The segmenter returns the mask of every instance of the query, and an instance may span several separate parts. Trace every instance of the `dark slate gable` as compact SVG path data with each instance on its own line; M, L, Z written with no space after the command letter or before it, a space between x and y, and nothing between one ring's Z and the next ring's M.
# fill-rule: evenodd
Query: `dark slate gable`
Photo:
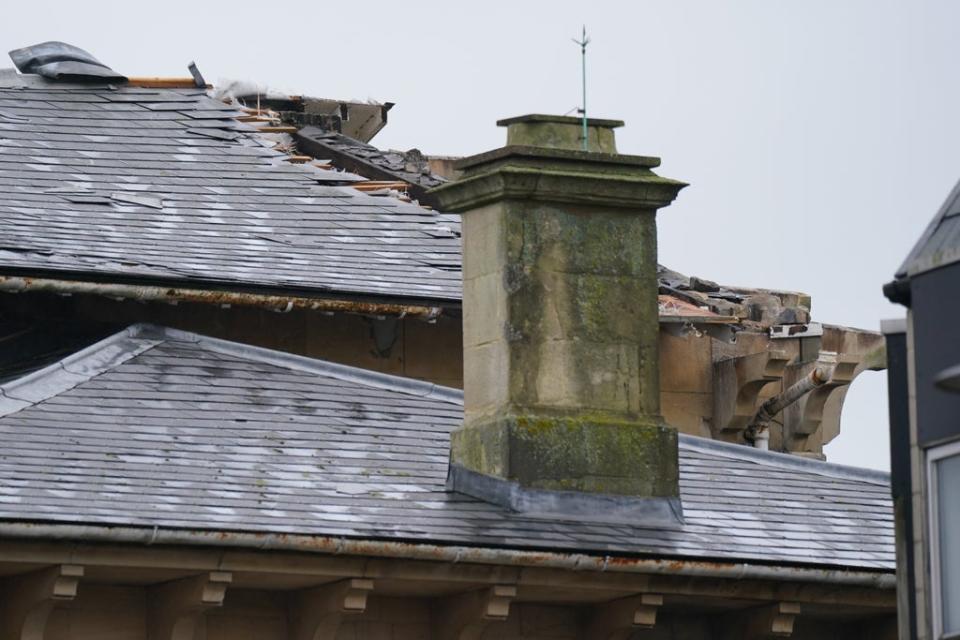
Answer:
M233 119L241 112L208 97L202 89L151 89L101 84L74 85L0 71L0 274L41 274L61 278L245 288L295 289L301 292L370 295L379 297L454 300L460 299L460 242L455 219L393 198L368 196L344 186L358 176L290 163L253 128Z
M149 528L284 533L428 543L611 554L644 555L891 570L895 565L892 515L887 475L684 436L680 438L681 486L685 523L679 530L533 519L445 490L449 434L462 420L461 393L433 385L142 324L131 328L30 376L0 388L0 521L120 525Z
M940 209L895 274L896 278L906 280L916 275L960 261L960 182L953 189Z

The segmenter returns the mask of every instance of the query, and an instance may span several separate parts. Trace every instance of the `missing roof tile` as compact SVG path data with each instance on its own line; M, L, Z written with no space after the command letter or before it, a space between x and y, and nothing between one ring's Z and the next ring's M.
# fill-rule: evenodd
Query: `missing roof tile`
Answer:
M110 194L110 199L116 202L139 205L159 209L164 208L164 202L161 197L147 194L124 192L115 192Z

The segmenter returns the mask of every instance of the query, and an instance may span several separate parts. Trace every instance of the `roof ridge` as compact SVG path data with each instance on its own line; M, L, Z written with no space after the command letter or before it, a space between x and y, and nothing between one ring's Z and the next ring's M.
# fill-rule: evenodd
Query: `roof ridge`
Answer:
M257 361L285 368L339 379L395 392L462 405L462 392L429 382L380 373L318 359L245 344L149 323L137 323L28 375L0 385L0 417L14 413L55 396L93 378L166 341L177 341L201 344L214 351L244 359Z
M20 411L68 390L156 346L161 340L153 339L137 324L125 329L71 354L66 357L27 375L0 385L0 417Z
M828 477L886 486L890 485L890 473L873 469L857 467L797 456L792 454L758 449L739 444L731 443L680 433L679 438L680 445L693 450L733 459L746 460L759 464L806 472Z
M217 352L299 371L320 375L405 394L434 399L454 404L462 404L462 391L430 382L377 372L315 358L213 337L191 332L141 322L128 328L145 337L160 335L167 339L193 342L204 345Z

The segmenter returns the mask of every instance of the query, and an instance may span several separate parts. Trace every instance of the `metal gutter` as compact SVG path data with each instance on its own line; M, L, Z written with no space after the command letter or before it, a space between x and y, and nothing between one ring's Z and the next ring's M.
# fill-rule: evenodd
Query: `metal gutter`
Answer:
M301 296L260 294L256 293L205 289L112 283L101 283L56 279L0 275L0 292L20 293L25 292L47 292L61 294L85 294L153 302L177 303L181 302L262 308L280 312L287 312L295 309L328 312L338 312L358 314L411 317L427 320L437 319L443 312L443 307L337 299L327 299Z
M892 570L862 570L826 569L698 560L618 557L606 555L548 552L351 539L295 534L257 533L62 524L39 524L3 521L0 525L0 537L51 541L55 540L150 545L180 545L243 548L260 550L319 553L337 555L368 556L459 563L551 568L564 570L685 576L739 580L744 579L821 583L892 590L896 588L896 576Z

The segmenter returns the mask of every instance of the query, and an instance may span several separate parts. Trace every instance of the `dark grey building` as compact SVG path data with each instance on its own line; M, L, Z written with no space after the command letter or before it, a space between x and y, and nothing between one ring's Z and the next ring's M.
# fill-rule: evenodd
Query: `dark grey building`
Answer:
M960 418L960 339L956 336L960 286L960 187L959 183L884 291L887 298L908 308L906 321L889 321L884 323L888 351L893 495L896 515L901 638L935 639L960 637Z

